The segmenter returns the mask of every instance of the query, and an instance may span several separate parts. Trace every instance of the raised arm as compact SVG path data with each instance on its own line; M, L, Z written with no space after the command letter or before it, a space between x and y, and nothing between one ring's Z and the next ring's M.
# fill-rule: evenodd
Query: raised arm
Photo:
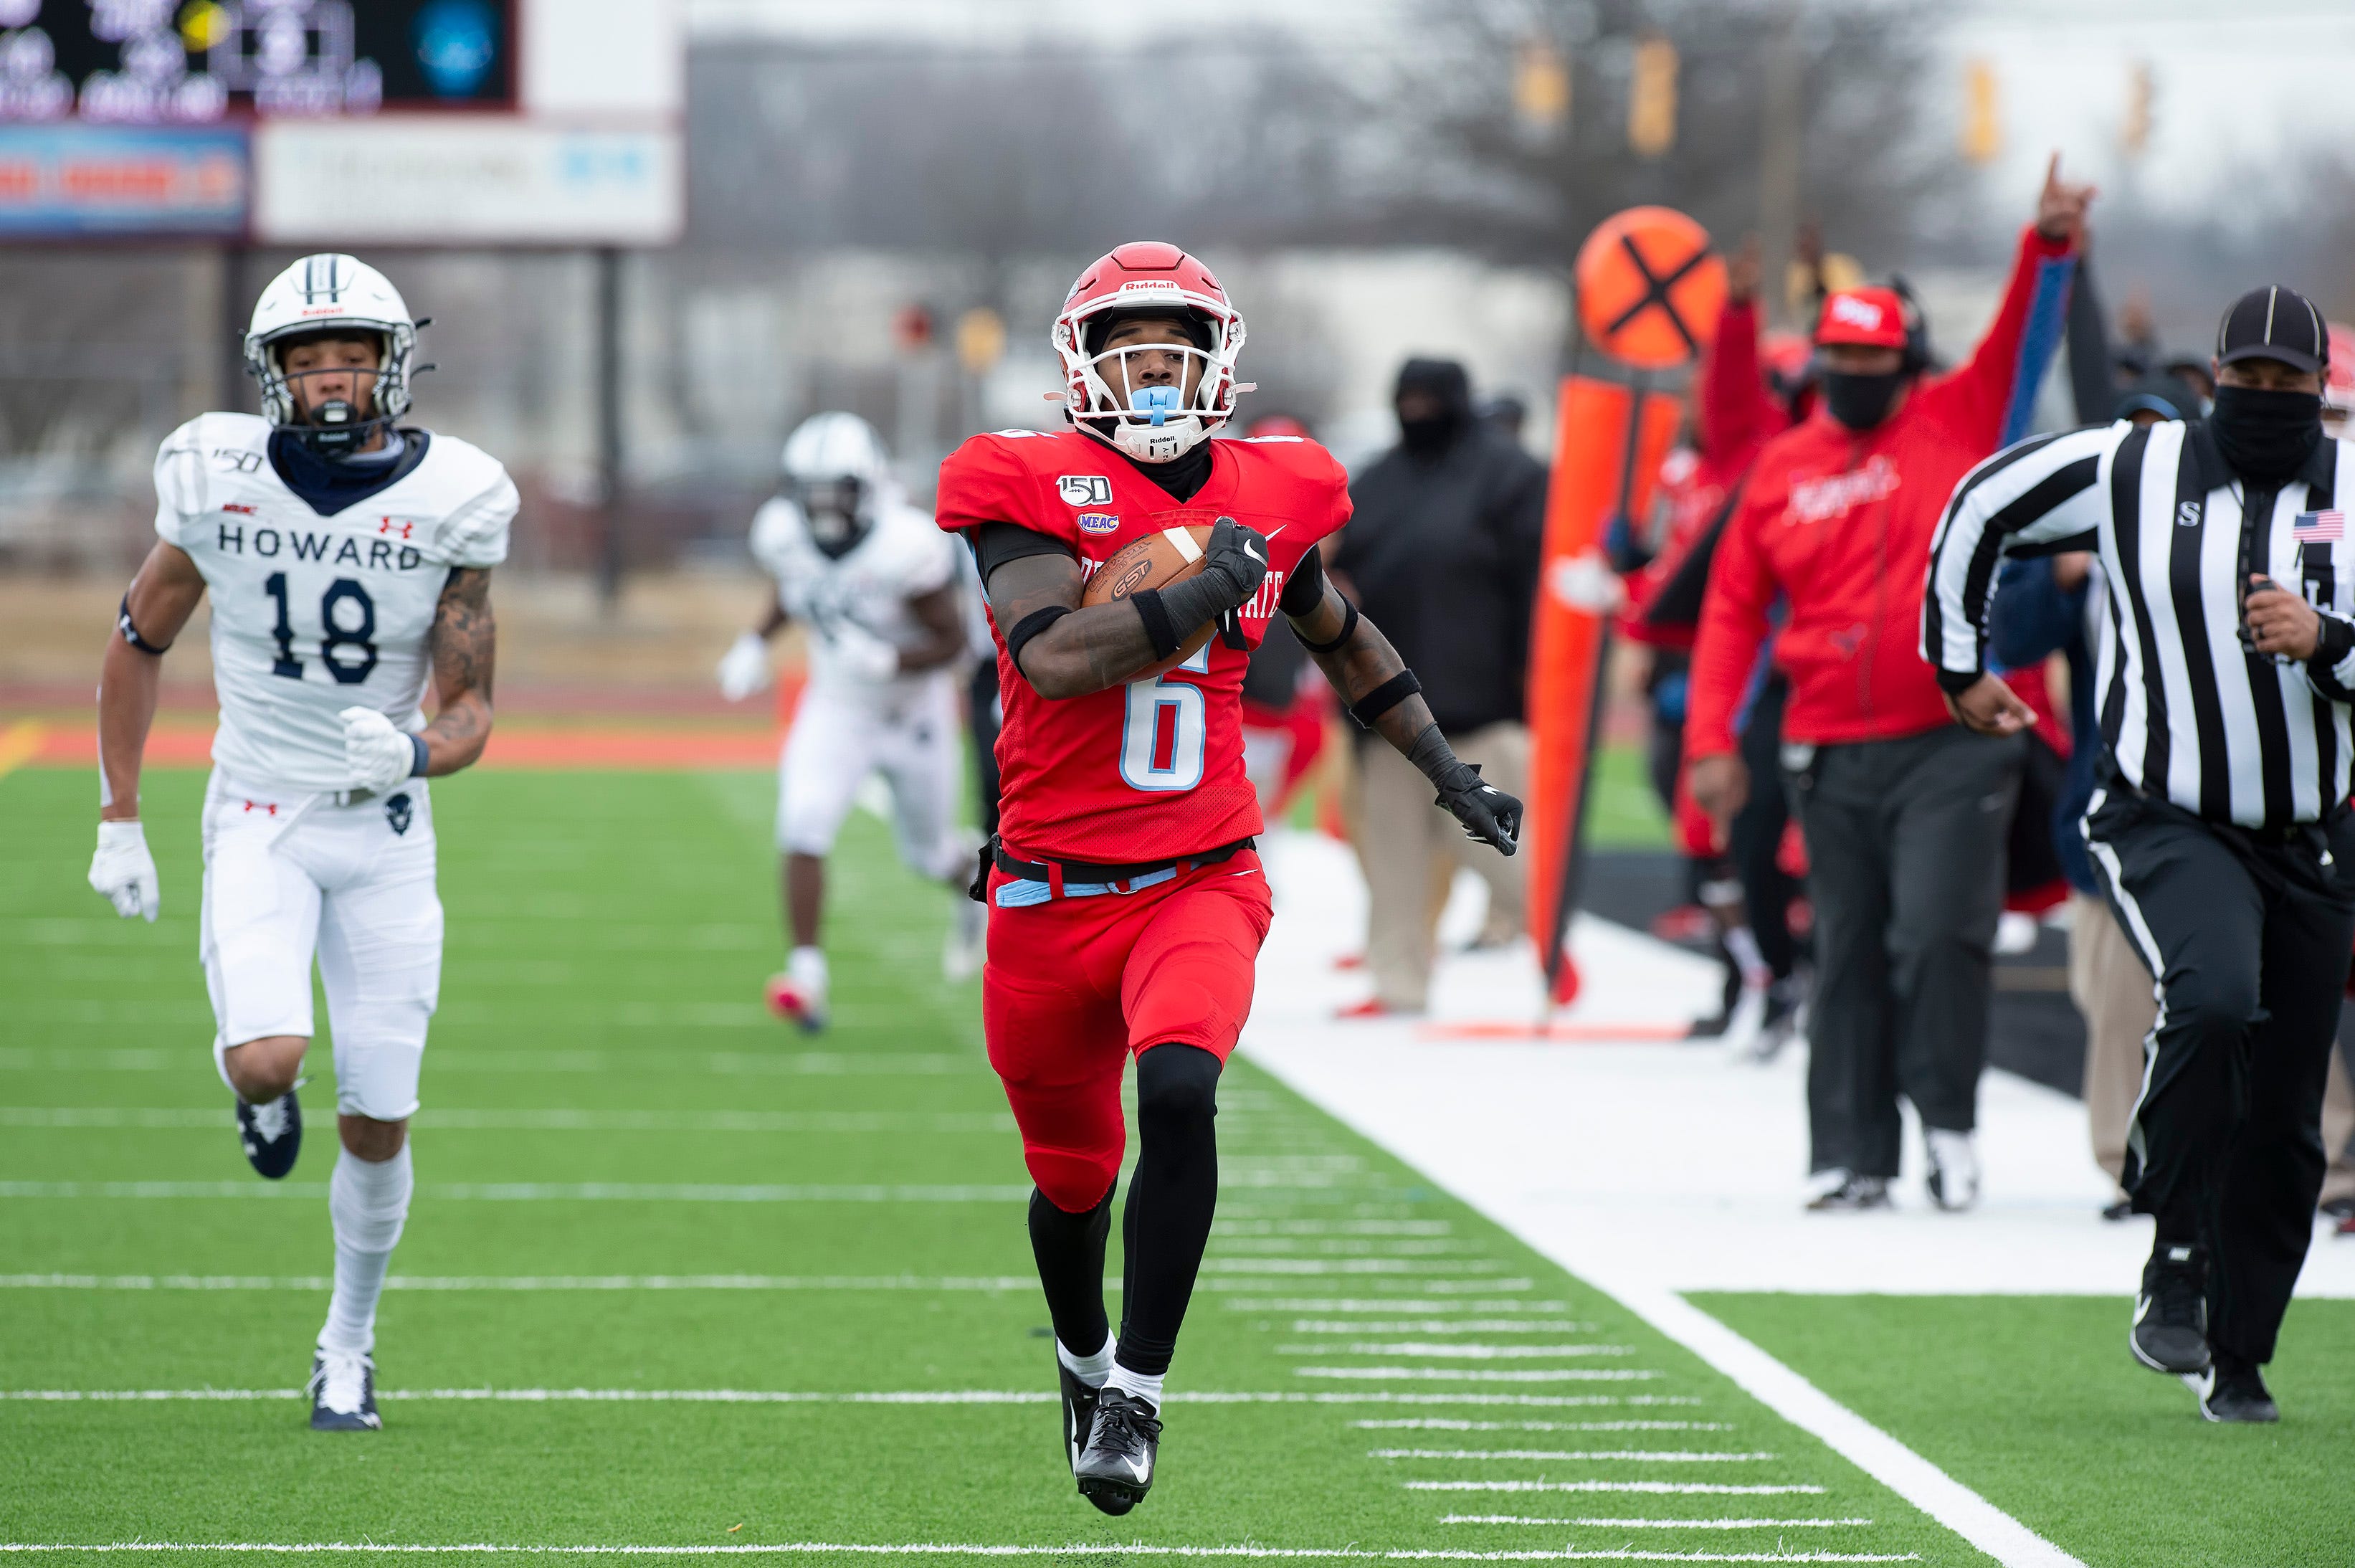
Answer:
M1437 803L1455 816L1468 836L1510 857L1516 850L1523 808L1520 801L1481 780L1477 767L1456 759L1420 692L1420 685L1383 634L1327 581L1313 553L1305 557L1279 603L1302 643L1360 724L1374 731L1423 772L1437 790Z
M489 569L453 568L445 582L428 636L439 712L421 735L427 749L427 776L439 776L457 772L480 759L493 725L492 692L496 657L496 623L488 597Z

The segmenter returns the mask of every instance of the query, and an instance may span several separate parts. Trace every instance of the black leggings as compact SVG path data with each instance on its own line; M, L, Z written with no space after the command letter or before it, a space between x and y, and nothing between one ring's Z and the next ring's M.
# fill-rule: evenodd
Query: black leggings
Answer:
M1124 1215L1124 1310L1117 1360L1132 1371L1155 1377L1167 1372L1210 1231L1217 1196L1216 1089L1222 1064L1213 1053L1189 1045L1167 1043L1147 1049L1137 1061L1139 1156ZM1091 1355L1102 1347L1109 1327L1101 1285L1114 1191L1108 1189L1097 1206L1082 1213L1067 1213L1034 1190L1029 1206L1029 1234L1057 1339L1074 1355Z

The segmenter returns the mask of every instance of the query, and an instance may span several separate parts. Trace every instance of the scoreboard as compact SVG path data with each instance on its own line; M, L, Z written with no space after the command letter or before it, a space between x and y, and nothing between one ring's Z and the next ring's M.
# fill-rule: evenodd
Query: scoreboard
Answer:
M381 109L513 111L517 100L515 0L0 0L0 124L75 122L150 126L201 125L248 117L369 115Z

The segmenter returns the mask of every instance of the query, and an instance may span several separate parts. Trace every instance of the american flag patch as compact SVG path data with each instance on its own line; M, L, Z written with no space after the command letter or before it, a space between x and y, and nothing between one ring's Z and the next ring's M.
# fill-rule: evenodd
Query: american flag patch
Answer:
M2296 517L2293 525L2294 538L2300 541L2336 541L2345 538L2345 514L2341 511L2333 509L2301 514Z

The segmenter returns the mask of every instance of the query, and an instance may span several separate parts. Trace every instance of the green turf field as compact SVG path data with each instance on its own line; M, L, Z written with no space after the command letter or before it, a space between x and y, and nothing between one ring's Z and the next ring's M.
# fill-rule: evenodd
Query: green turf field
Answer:
M378 1325L381 1434L313 1435L294 1398L326 1300L329 1061L313 1058L314 1143L282 1187L251 1177L230 1133L195 953L197 773L151 774L146 809L165 885L161 923L122 923L83 885L93 783L81 773L23 771L0 779L0 1542L1057 1548L1109 1562L1114 1548L1723 1561L1987 1560L1636 1319L1240 1061L1222 1091L1220 1225L1174 1374L1161 1473L1144 1508L1114 1521L1075 1496L1057 1445L1051 1356L1025 1242L1019 1153L980 1046L976 989L939 980L940 899L893 864L881 825L855 817L834 885L837 1029L815 1042L781 1031L759 1008L759 982L777 964L766 774L482 773L435 787L450 949L415 1141L420 1189ZM1920 1325L1953 1303L1711 1303L1713 1308L2093 1563L2347 1563L2348 1381L2323 1379L2278 1434L2217 1433L2114 1372L2115 1331L2064 1303L2000 1303L1932 1339ZM2180 1527L2219 1510L2218 1488L2273 1514L2264 1552L2238 1557ZM2120 1403L2101 1444L2054 1413L2079 1384ZM2098 1338L2101 1378L2061 1363ZM1994 1337L1957 1363L1955 1335Z

